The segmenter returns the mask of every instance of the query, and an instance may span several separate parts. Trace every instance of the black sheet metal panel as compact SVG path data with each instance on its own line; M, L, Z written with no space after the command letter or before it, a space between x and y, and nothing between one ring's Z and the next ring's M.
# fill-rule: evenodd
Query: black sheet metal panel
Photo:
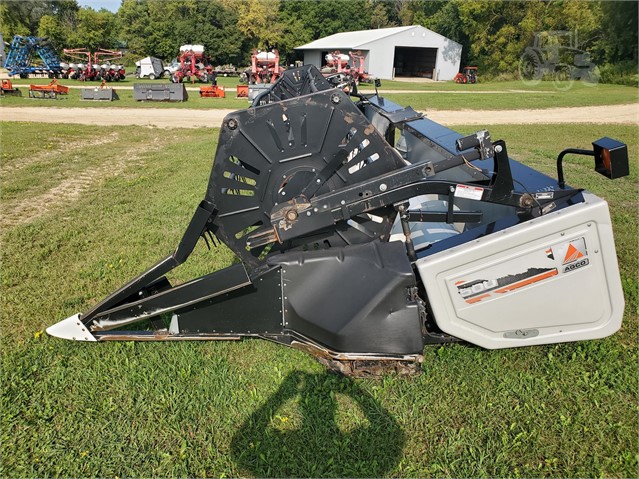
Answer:
M252 284L244 268L240 263L171 288L167 288L153 295L129 303L125 303L99 314L95 318L96 326L105 329L110 329L110 326L117 326L168 313L188 306L195 307L200 303L208 299L221 296L229 292Z
M249 267L258 265L266 252L264 245L247 251L246 238L257 229L271 229L270 218L274 207L300 195L311 185L316 185L311 194L320 194L338 189L402 167L404 163L397 151L390 146L348 97L341 90L329 89L232 113L224 119L206 198L219 210L214 223L220 228L216 233ZM395 211L391 208L377 213L382 222L374 222L367 216L352 220L357 223L343 224L338 232L333 229L318 241L304 237L296 238L292 243L272 245L272 252L284 251L302 247L342 246L367 242L374 238L388 238Z
M185 85L180 83L169 83L165 84L153 83L134 83L134 99L138 101L184 101L188 100L188 94Z
M114 89L110 88L83 88L81 91L81 100L91 100L110 101L119 100L119 97Z
M408 288L415 286L415 279L403 242L384 243L375 241L371 243L322 251L296 252L270 257L268 263L282 267L285 327L324 345L334 351L350 353L379 353L399 355L421 353L423 349L423 341L417 305L409 299Z
M276 267L265 272L251 277L252 284L204 301L195 305L176 310L180 334L210 334L215 333L236 334L241 336L281 334L283 328L281 283L280 269Z
M284 71L278 80L271 85L267 85L268 92L260 92L259 96L251 97L249 93L249 99L254 101L252 106L256 106L319 92L335 88L326 79L314 65L309 65L298 68ZM248 88L250 93L251 88L257 85L253 85Z

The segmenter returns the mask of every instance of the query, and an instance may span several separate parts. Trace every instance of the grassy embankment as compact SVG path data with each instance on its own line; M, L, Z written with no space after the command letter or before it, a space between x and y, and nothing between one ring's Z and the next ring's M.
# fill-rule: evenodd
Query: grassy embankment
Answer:
M534 86L527 86L517 81L481 83L472 85L460 85L453 82L439 82L417 83L394 81L383 81L382 89L390 91L403 91L410 90L415 93L384 93L385 97L401 105L410 105L414 108L421 111L448 109L456 110L465 109L518 109L586 106L637 103L639 99L637 88L625 86L600 84L591 87L577 81L568 90L557 90L552 82L543 82ZM133 100L133 90L125 90L120 87L131 88L134 83L142 80L129 80L108 84L116 90L121 100L112 102L81 101L79 89L71 89L69 95L61 96L55 100L28 99L28 87L20 87L30 83L47 84L47 79L17 80L13 83L22 90L23 97L6 97L0 100L0 106L89 107L190 108L217 108L240 109L248 106L246 99L236 99L235 88L238 82L237 77L220 77L218 83L226 88L227 97L222 99L212 98L200 98L198 91L189 91L189 101L176 103L154 102L140 102ZM82 82L71 80L60 80L61 84L91 87L99 86L99 82ZM362 91L373 91L371 85L362 85ZM199 88L199 84L186 86ZM165 82L168 80L156 80L156 82Z
M0 435L2 477L91 476L305 476L600 477L637 477L637 163L633 160L631 177L610 182L592 171L590 157L565 160L568 183L588 188L610 202L627 308L621 332L602 340L489 352L465 345L425 347L424 374L411 379L351 380L329 374L306 354L262 341L187 343L74 343L50 338L41 330L54 322L91 305L174 249L205 190L217 138L216 130L182 130L3 123L2 128L2 285ZM629 142L631 158L638 158L636 126L491 126L492 137L507 139L511 155L553 176L556 153L564 147L587 147L593 139L606 135ZM232 256L223 245L210 252L200 244L191 258L170 279L182 281L231 264Z

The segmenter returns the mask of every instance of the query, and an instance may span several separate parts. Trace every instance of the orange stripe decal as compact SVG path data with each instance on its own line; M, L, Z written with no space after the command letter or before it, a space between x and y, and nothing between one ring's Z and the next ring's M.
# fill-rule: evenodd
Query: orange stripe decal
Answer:
M467 303L472 304L480 301L485 298L490 296L490 294L484 294L477 297L469 299L466 300Z
M500 293L504 293L541 281L557 275L558 273L557 269L538 275L504 287L499 289L495 290L495 292Z

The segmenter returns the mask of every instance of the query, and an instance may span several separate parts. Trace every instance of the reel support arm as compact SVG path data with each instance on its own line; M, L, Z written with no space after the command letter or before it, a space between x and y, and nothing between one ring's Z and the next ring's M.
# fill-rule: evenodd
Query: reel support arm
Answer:
M181 240L173 254L163 259L144 273L123 286L95 306L81 317L82 322L87 325L99 314L127 301L135 295L137 300L164 290L168 281L161 282L161 278L167 273L187 260L195 247L200 236L207 234L215 233L213 222L216 212L214 205L206 201L202 201L196 210Z

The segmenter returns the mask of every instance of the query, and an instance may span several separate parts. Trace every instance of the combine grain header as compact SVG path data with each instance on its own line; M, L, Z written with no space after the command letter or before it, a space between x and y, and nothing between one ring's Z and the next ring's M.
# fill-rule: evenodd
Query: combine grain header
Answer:
M600 338L613 334L621 325L624 302L607 202L587 191L565 185L562 162L566 153L593 156L596 171L612 179L628 174L627 146L607 137L594 142L591 150L565 150L559 155L557 180L510 159L505 140L492 138L486 130L465 136L432 121L417 112L376 95L355 95L356 102L324 77L314 66L285 71L278 81L255 99L252 107L229 114L224 120L207 189L175 251L83 314L76 314L47 329L52 336L82 341L137 340L232 340L262 338L305 351L340 373L365 376L392 370L404 373L419 371L425 344L464 341L485 348L507 348ZM220 240L238 256L238 263L189 282L173 286L165 275L188 258L201 237L208 246Z

